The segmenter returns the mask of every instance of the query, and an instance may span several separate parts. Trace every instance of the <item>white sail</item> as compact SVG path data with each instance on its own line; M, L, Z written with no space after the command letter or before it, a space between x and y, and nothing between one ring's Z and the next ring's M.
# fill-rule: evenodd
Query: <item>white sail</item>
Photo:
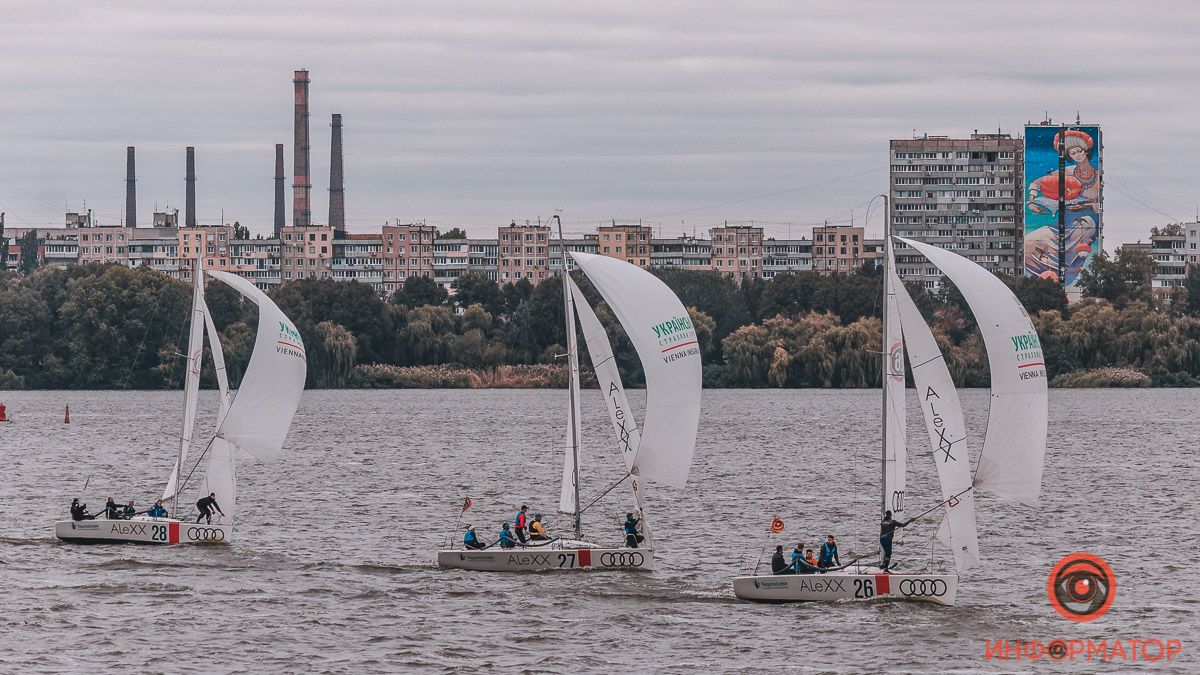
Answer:
M173 501L181 472L186 478L188 470L186 463L194 430L201 369L203 358L203 334L206 318L206 305L204 301L204 281L199 258L193 270L194 275L192 308L184 378L184 406L179 450L176 462L168 479L162 499L169 504Z
M576 262L596 287L620 322L639 355L646 377L647 402L640 442L633 465L634 471L641 477L680 487L685 484L692 460L700 413L702 377L700 353L696 332L686 309L672 291L660 280L645 270L615 258L583 253L570 253Z
M897 237L898 241L913 247L944 273L958 288L970 306L980 328L987 351L991 374L991 403L983 450L974 483L977 488L991 492L1001 497L1035 506L1039 497L1046 444L1048 406L1047 375L1039 339L1025 309L1002 281L970 260L935 246Z
M261 460L271 461L279 457L304 387L306 366L304 346L299 332L273 301L251 283L233 273L210 270L208 274L228 285L258 305L259 315L255 344L247 368L216 435L241 450Z
M896 300L897 286L903 294L904 289L893 269L894 264L889 250L885 305L886 319L884 324L883 349L883 394L886 424L884 450L883 494L884 508L892 511L894 520L903 520L907 470L905 358L900 316ZM904 531L900 529L897 533L897 541Z
M604 397L617 442L617 447L626 465L627 470L632 471L640 442L640 435L637 422L626 395L607 332L588 303L582 292L573 281L569 281L571 292L588 352L601 392Z
M227 371L223 354L223 349L213 320L205 302L204 304L205 325L214 365L214 369L218 385L219 399L219 410L217 420L218 428L228 408L230 396Z
M580 409L579 361L575 322L575 307L569 295L564 298L566 329L567 354L569 373L569 387L570 391L565 439L564 465L559 506L559 512L575 514L577 489L576 482L578 474L576 460L581 441L580 424Z
M957 569L962 572L979 562L978 542L969 452L965 440L967 435L960 402L942 353L931 331L894 271L890 271L889 285L896 287L895 299L909 355L918 400L921 406L941 487L942 500L946 503L946 513L938 534L953 552Z

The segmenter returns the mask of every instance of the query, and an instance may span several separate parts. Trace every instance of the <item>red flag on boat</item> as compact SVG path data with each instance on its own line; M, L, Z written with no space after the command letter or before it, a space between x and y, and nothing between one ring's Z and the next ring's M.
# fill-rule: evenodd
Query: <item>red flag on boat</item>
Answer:
M778 517L774 516L770 528L770 533L780 533L784 531L784 521Z
M465 499L460 513L463 513L471 507L473 502L468 495Z

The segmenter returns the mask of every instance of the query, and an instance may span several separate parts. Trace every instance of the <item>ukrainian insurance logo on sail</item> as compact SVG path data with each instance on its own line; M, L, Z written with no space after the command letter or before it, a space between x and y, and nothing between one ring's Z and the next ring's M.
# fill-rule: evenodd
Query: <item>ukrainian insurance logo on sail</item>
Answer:
M986 640L984 659L989 660L1035 661L1044 659L1057 662L1104 662L1109 663L1144 662L1153 663L1170 662L1183 651L1180 639L1150 636L1137 638L1091 639L1059 637L1048 640ZM1047 577L1047 596L1050 605L1063 619L1079 624L1092 622L1104 616L1113 605L1117 595L1117 582L1112 569L1103 558L1089 553L1071 553L1055 563Z

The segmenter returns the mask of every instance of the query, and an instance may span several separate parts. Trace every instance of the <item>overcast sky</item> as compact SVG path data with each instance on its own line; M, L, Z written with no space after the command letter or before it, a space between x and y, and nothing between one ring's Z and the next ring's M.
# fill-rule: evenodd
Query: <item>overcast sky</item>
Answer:
M1200 52L1195 48L1200 6L1193 2L801 2L509 2L279 1L179 2L9 2L0 21L0 206L10 225L61 224L63 211L92 207L102 224L117 224L124 211L125 146L137 146L139 224L148 225L154 206L183 208L184 146L196 145L198 218L203 223L238 220L260 233L272 227L274 143L285 143L289 187L292 162L292 70L311 70L313 220L326 222L330 113L344 114L347 223L351 230L370 231L388 220L465 227L474 236L495 236L496 225L562 213L569 231L581 232L609 219L642 221L671 236L727 221L764 223L770 236L807 235L815 222L861 220L870 196L887 190L888 140L922 133L962 136L976 129L1019 134L1026 120L1074 120L1076 113L1104 127L1106 247L1144 237L1149 226L1194 218L1200 199L1200 123ZM878 208L867 231L883 231Z

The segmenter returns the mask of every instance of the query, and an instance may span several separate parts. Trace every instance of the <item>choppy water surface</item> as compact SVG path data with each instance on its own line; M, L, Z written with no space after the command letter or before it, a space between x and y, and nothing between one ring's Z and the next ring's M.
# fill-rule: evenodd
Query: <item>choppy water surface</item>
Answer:
M466 516L488 540L522 501L549 514L558 497L564 400L554 391L307 391L282 463L240 465L236 542L226 547L72 546L54 540L51 526L91 476L86 502L96 510L108 495L145 502L159 493L173 460L182 394L175 392L0 392L16 423L0 429L0 670L28 672L390 671L489 668L571 672L718 669L828 671L1042 669L1048 663L984 662L984 639L1174 637L1185 650L1168 668L1195 669L1199 644L1195 574L1200 399L1193 390L1051 392L1051 443L1040 510L980 499L981 544L987 561L964 577L953 609L906 603L765 606L738 602L730 581L756 559L772 514L786 520L785 542L812 541L829 530L839 534L845 556L873 542L878 495L878 393L870 391L707 391L696 460L686 491L650 488L648 514L659 535L656 572L516 575L438 571L434 550L454 527L461 497L469 493L476 503ZM1080 549L1107 557L1118 579L1118 599L1108 615L1091 624L1071 624L1056 615L1045 599L1046 575L1057 558ZM613 481L620 465L598 393L585 393L585 495ZM915 403L910 409L910 441L920 454L910 469L910 513L936 502L933 473ZM628 495L622 487L587 514L586 529L596 539L616 542ZM969 427L983 430L987 391L965 392ZM931 519L912 534L897 558L919 558L936 522ZM206 391L200 424L216 399ZM73 423L62 425L62 408L70 403ZM1127 671L1141 662L1105 666Z

